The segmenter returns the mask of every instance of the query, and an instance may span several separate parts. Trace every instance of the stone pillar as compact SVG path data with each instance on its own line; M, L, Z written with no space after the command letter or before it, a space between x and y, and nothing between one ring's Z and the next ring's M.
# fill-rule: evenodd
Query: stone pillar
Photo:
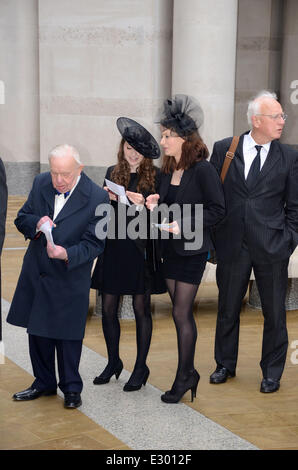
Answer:
M235 134L241 134L248 129L247 117L246 117L248 101L258 92L262 90L267 89L274 91L279 95L280 87L281 67L283 8L283 0L239 0L238 13L237 51L236 70L235 101Z
M197 98L201 104L205 115L205 123L200 131L211 153L214 141L228 136L233 135L234 103L235 67L236 47L237 17L237 0L211 0L207 2L203 0L174 0L173 38L173 65L172 94L183 93L191 95Z
M5 104L5 85L2 79L0 82L0 104Z
M120 135L116 127L116 119L120 116L127 116L140 122L159 138L159 128L153 123L159 101L170 94L171 80L172 37L172 0L126 0L115 0L109 2L105 0L76 0L68 1L62 0L40 1L39 6L40 45L41 147L41 160L43 169L47 167L49 150L58 143L69 142L78 148L85 166L86 173L96 182L102 184L107 166L115 164L120 140ZM134 317L131 305L131 298L124 298L120 312L122 318ZM100 304L97 296L96 312L100 311Z
M101 184L107 167L115 162L120 141L120 135L116 127L116 119L120 116L127 116L139 121L155 134L160 131L153 123L157 101L169 93L171 81L172 13L172 0L157 1L153 0L115 0L111 3L104 0L72 0L70 9L70 2L63 0L43 1L39 0L40 50L41 139L41 160L43 165L47 165L48 151L59 142L70 142L79 149L87 173L96 181Z
M0 2L0 80L2 91L6 93L2 101L0 117L0 154L6 169L9 193L18 195L27 194L31 187L33 178L39 171L39 88L38 65L38 0L11 0Z
M297 57L298 35L298 3L294 0L284 0L284 19L283 30L284 32L282 50L281 96L281 100L285 113L289 116L283 131L282 142L289 144L298 149L298 64Z

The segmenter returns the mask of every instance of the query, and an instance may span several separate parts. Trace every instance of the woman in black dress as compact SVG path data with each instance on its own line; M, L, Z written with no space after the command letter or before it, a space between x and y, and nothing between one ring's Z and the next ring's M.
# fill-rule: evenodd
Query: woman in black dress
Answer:
M159 121L161 125L161 145L164 151L164 157L158 194L148 196L146 203L147 207L152 210L156 204L164 203L168 206L175 204L179 209L179 217L173 220L169 217L168 226L164 225L162 229L170 232L169 240L163 240L163 271L173 308L172 313L176 328L178 345L178 365L175 379L171 389L161 396L162 401L169 403L175 403L179 401L187 390L191 390L192 401L195 395L200 377L194 366L195 347L197 336L197 329L193 314L193 307L198 288L205 268L209 250L213 248L210 229L222 219L225 213L224 198L220 180L213 166L207 161L208 150L198 132L199 127L203 120L203 113L195 99L185 95L177 95L171 100L165 100ZM191 240L189 234L185 233L187 218L194 236ZM198 205L203 208L202 225L198 219ZM202 244L197 242L201 234Z
M151 340L152 330L152 322L150 304L150 295L152 291L150 283L150 276L153 270L149 264L150 240L146 239L148 234L144 238L131 239L125 230L134 217L126 214L129 206L117 200L116 194L104 186L108 190L115 216L114 233L109 230L103 258L98 261L101 269L95 268L91 286L98 289L102 296L102 325L108 353L108 364L101 374L94 379L94 384L103 384L108 383L114 374L117 380L124 366L119 355L120 323L117 315L120 295L131 295L136 324L137 355L135 365L129 380L124 386L124 391L135 391L145 385L149 375L149 369L146 364L146 360ZM136 205L138 210L144 210L145 220L147 210L144 206L145 198L150 194L156 192L156 187L159 171L152 163L152 159L160 157L160 150L158 144L150 133L138 123L128 118L119 118L116 125L122 136L118 153L118 163L114 166L108 168L105 178L125 188L127 196L130 202ZM123 219L118 220L119 210ZM164 290L159 285L160 293Z

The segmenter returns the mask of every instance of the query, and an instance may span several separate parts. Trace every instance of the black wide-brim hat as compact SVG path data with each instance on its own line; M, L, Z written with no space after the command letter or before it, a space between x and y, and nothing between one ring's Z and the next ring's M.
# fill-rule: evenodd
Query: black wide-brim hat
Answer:
M119 117L116 122L118 130L125 141L135 149L135 150L146 158L156 159L160 157L160 149L158 144L154 137L150 133L150 132L137 122L129 118L125 117Z

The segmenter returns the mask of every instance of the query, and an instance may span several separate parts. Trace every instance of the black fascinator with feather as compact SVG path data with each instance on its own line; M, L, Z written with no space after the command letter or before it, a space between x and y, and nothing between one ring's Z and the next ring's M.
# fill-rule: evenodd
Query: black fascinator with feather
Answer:
M182 94L178 94L173 97L164 101L163 105L159 111L156 122L166 128L171 129L176 132L179 136L184 137L191 134L199 129L202 124L204 119L203 111L197 100L193 97Z

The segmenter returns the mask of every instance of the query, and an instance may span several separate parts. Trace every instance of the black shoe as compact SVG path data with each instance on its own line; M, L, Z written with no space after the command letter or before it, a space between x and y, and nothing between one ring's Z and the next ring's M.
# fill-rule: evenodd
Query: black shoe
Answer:
M67 408L78 408L82 403L81 397L79 392L66 392L64 395L64 407Z
M12 398L16 401L28 401L36 399L40 397L41 396L49 396L56 395L58 391L54 390L52 390L46 391L48 390L40 391L32 387L29 387L28 389L15 393Z
M272 393L278 391L278 390L280 387L280 382L277 380L269 378L264 378L261 383L261 385L260 392L265 393Z
M235 372L231 372L226 368L221 366L217 366L216 370L211 374L210 379L210 383L213 384L219 384L224 383L226 382L228 378L235 377Z
M191 400L193 403L193 398L196 397L196 393L199 380L200 380L200 376L195 369L187 379L182 381L176 380L175 381L171 390L166 392L161 396L161 400L166 403L178 403L186 392L191 389Z
M97 385L104 384L108 383L113 375L115 375L117 381L123 369L123 364L120 358L119 360L115 367L111 368L109 368L109 363L103 372L98 376L94 379L93 383Z
M136 378L136 374L132 373L132 374L128 382L124 385L123 390L124 391L128 392L135 391L139 390L142 386L143 384L145 387L150 372L149 367L145 366L144 372L140 374L138 374L140 378Z

